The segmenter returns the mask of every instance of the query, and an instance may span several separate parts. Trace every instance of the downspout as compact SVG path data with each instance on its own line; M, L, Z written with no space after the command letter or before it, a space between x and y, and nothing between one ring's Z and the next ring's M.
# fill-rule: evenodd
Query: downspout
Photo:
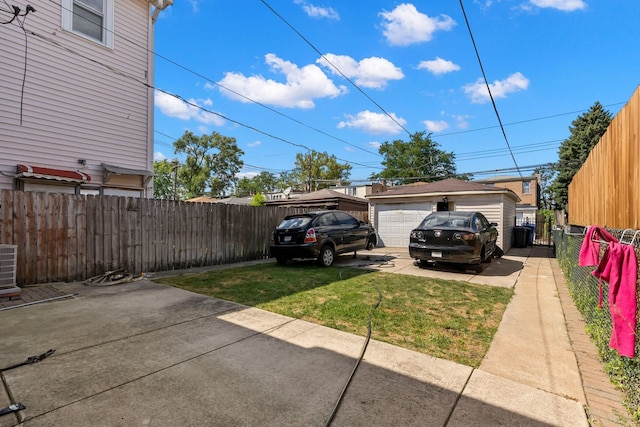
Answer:
M149 0L152 6L156 7L155 8L152 15L152 23L155 23L160 12L161 11L172 5L173 5L174 0Z

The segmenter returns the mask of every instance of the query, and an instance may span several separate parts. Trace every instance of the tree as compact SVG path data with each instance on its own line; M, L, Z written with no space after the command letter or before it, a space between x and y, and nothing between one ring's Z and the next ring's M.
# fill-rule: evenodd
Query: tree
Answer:
M351 172L351 165L339 163L334 155L329 156L327 152L319 152L312 150L305 154L301 153L296 154L295 168L290 172L280 176L285 180L284 185L296 188L304 188L310 192L329 187L337 183L347 181Z
M251 201L251 206L264 206L266 203L266 197L261 193L259 193L254 195Z
M551 189L551 185L553 181L556 174L557 167L557 163L550 163L543 166L534 171L540 175L540 209L551 210L553 209L553 202Z
M166 159L159 161L154 161L154 198L158 199L171 200L177 199L178 188L177 177L177 168L179 167L179 163L177 159L175 159L171 162Z
M179 168L178 177L184 186L187 197L194 197L202 195L206 192L216 196L223 196L226 190L232 186L236 175L240 170L244 162L239 157L245 153L237 146L235 138L224 136L216 132L198 137L187 130L182 137L174 142L175 154L186 154L185 165Z
M244 196L253 195L260 193L267 193L275 191L278 187L278 178L272 173L263 170L260 174L250 178L244 177L240 179L236 185L236 196L240 197Z
M412 134L409 141L395 140L390 143L385 141L380 147L378 152L385 157L381 164L385 167L381 172L370 176L371 179L385 179L397 184L404 184L417 181L431 182L451 177L456 175L455 156L452 152L446 152L439 149L439 145L431 139L430 134L426 136L424 131Z
M586 160L591 150L598 142L606 130L612 120L612 116L599 102L595 102L593 106L585 113L574 120L569 128L571 133L568 139L562 142L559 148L559 160L557 166L557 175L550 189L555 206L559 208L565 208L568 201L568 187L574 176Z

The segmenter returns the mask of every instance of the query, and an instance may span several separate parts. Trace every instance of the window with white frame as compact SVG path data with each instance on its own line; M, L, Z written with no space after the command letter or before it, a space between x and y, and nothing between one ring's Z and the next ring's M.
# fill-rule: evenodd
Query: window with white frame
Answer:
M522 193L525 194L530 194L530 182L526 181L527 182L523 181L522 184Z
M63 29L70 31L97 42L109 47L113 47L113 32L114 0L62 0L62 23Z

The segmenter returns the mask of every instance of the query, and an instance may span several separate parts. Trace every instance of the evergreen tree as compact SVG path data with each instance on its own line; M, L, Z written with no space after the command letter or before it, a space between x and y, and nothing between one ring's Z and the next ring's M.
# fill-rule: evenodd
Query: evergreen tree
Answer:
M599 141L602 136L606 131L613 117L597 100L592 107L587 112L580 116L572 122L572 126L569 127L571 134L559 147L559 160L557 164L557 175L550 189L551 195L556 208L566 208L568 200L568 187L574 176L586 160L591 150Z

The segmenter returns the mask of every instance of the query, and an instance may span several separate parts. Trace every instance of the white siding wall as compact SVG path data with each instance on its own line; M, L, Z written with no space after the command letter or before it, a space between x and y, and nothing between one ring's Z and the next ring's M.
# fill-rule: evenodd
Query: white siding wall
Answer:
M496 195L470 196L458 196L452 197L455 203L455 210L464 211L479 211L491 222L497 222L499 234L498 239L498 244L505 252L511 247L512 231L515 215L515 201L502 194Z
M101 183L103 178L101 162L134 169L149 170L152 164L152 142L149 123L152 118L149 90L144 84L152 74L147 48L150 39L149 4L147 0L115 0L115 30L113 50L61 29L61 7L59 2L40 2L34 7L38 10L26 17L25 27L38 35L28 34L27 70L24 91L22 126L20 122L21 91L24 68L25 35L17 25L0 25L0 76L0 130L0 172L13 175L18 163L71 170L81 168L78 159L86 160L86 166L82 170L90 175L93 183ZM0 174L0 188L12 188L12 179Z

